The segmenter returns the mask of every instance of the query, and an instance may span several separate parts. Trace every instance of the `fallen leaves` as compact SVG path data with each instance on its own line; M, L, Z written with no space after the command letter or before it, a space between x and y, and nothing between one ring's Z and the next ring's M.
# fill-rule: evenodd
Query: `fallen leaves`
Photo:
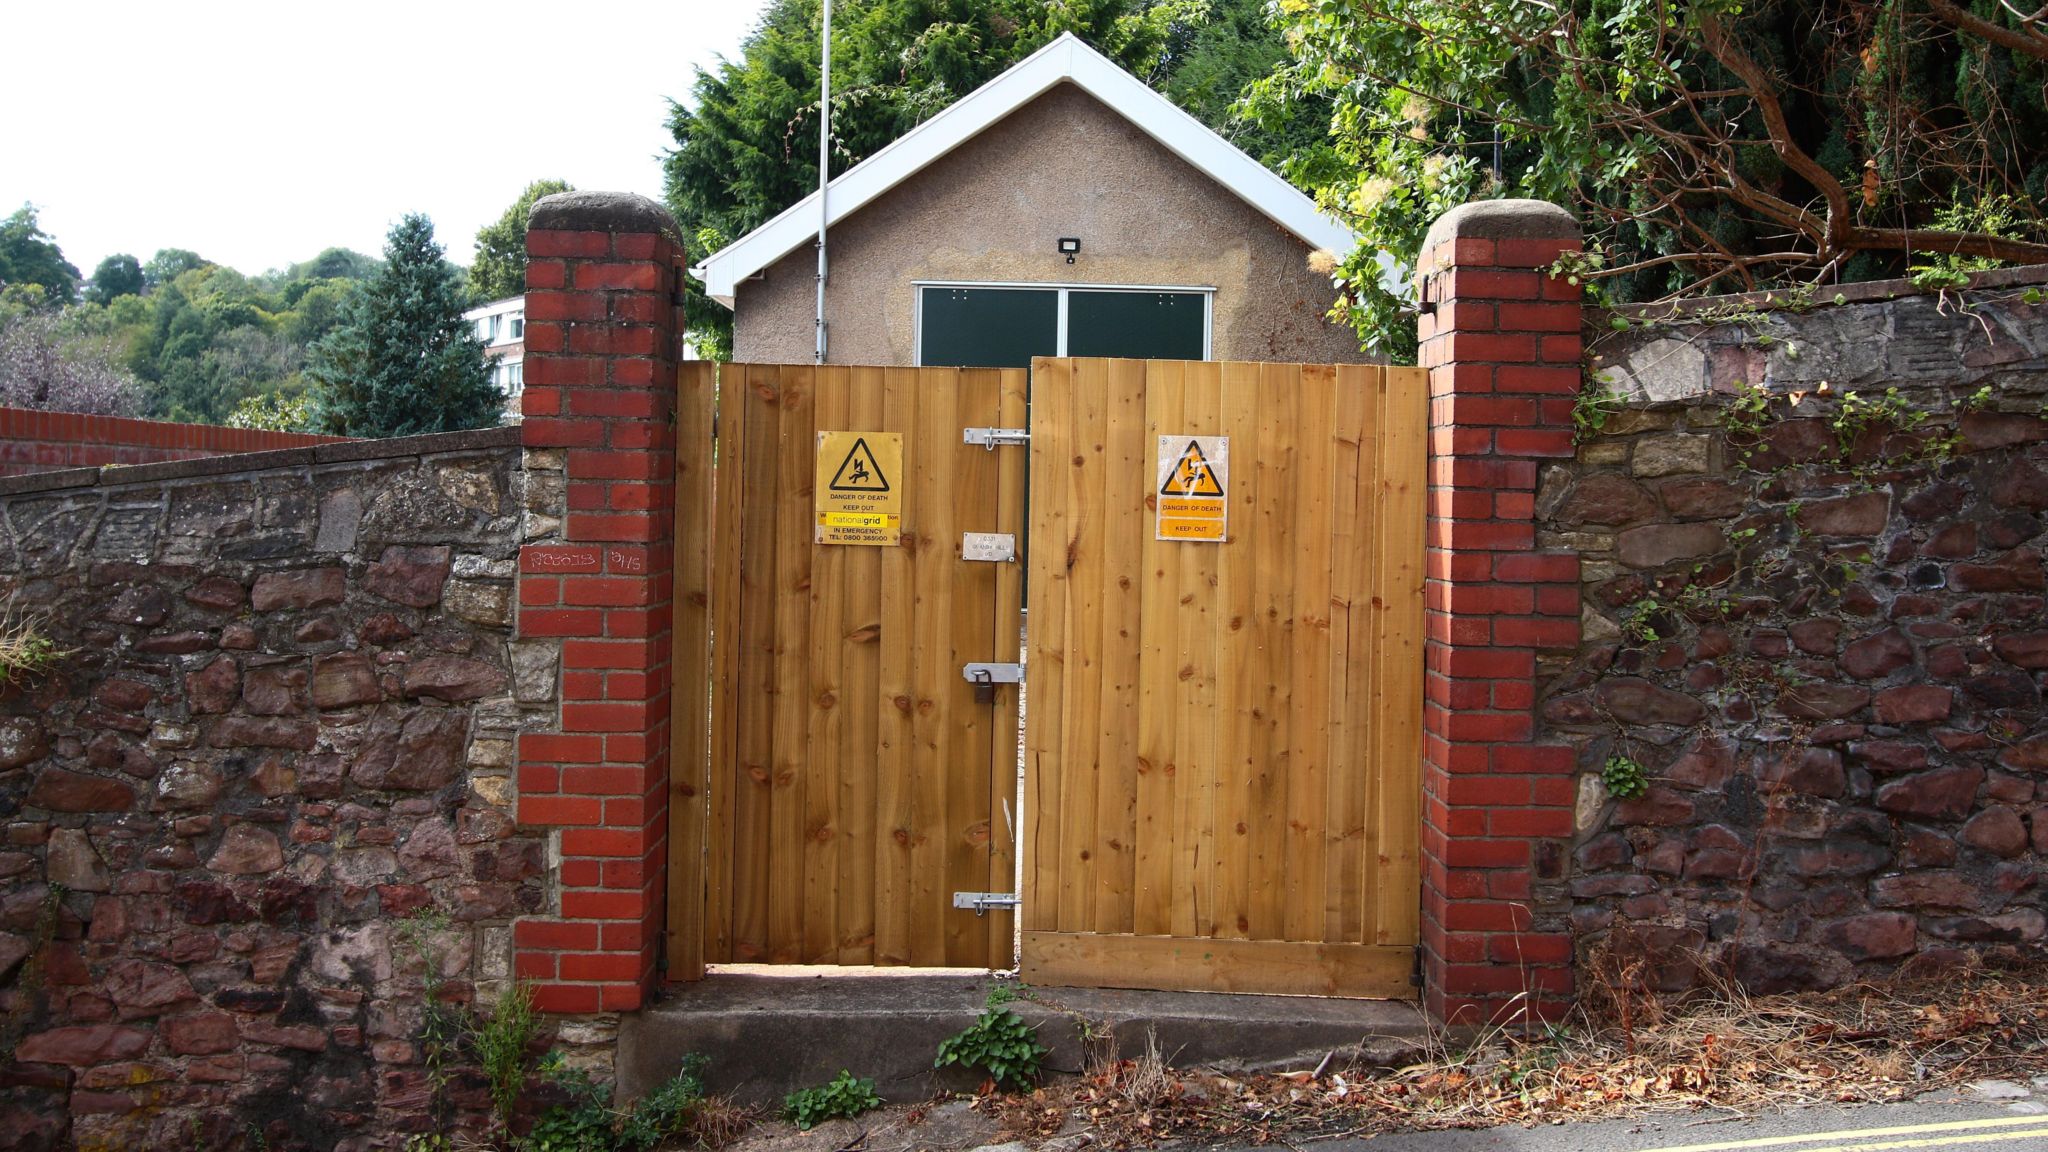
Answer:
M1975 1079L2048 1074L2048 982L2035 973L1976 972L1918 985L1858 985L1828 993L1751 998L1731 991L1658 1011L1652 1024L1625 1029L1585 1019L1527 1036L1495 1031L1458 1052L1439 1046L1432 1059L1396 1069L1338 1068L1245 1076L1167 1068L1153 1049L1135 1060L1104 1059L1087 1077L1022 1096L986 1098L1011 1138L1071 1150L1090 1145L1119 1150L1173 1141L1262 1143L1393 1131L1546 1123L1712 1107L1740 1111L1787 1105L1893 1101L1937 1087Z

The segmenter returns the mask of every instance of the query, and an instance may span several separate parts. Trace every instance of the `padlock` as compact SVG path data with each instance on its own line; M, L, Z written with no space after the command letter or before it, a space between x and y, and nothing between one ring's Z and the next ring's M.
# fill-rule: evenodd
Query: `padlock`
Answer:
M985 670L976 670L973 674L972 688L975 702L979 704L993 704L995 700L995 684L990 673Z

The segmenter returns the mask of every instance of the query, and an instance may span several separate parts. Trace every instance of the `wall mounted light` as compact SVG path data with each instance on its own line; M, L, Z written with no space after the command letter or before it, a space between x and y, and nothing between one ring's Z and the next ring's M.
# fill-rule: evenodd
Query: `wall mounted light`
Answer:
M1081 242L1079 238L1069 237L1062 237L1057 240L1057 251L1066 256L1066 263L1070 265L1076 263L1076 256L1081 248Z

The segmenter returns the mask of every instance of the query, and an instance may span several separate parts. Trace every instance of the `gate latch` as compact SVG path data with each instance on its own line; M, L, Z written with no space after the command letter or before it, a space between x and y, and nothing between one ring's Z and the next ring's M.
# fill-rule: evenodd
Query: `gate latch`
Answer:
M968 427L963 430L963 444L980 446L990 450L1003 445L1027 445L1031 439L1028 430L1015 428L983 427Z
M1023 666L1017 663L994 663L977 662L964 665L962 670L963 678L974 686L975 703L994 704L996 686L1000 684L1012 684L1021 683L1023 678Z
M966 909L974 911L977 916L983 916L992 909L1015 908L1021 905L1018 894L962 891L953 893L952 906L957 909Z

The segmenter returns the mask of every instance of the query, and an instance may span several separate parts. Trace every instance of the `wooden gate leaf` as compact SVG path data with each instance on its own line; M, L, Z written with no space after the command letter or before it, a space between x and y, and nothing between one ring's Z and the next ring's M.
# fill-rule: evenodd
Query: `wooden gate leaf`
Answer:
M1046 359L1033 365L1030 636L1024 976L1037 982L1411 996L1408 977L1416 937L1425 389L1420 371L1377 367ZM1230 437L1229 539L1221 544L1153 538L1154 450L1161 435Z

